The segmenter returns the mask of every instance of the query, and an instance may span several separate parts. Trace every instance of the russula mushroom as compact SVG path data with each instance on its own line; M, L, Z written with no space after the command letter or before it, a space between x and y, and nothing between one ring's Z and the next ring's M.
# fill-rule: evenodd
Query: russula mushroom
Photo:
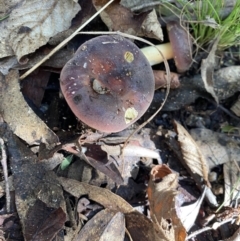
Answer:
M182 73L189 69L190 66L192 62L192 41L188 32L181 26L179 22L175 21L170 21L172 22L167 23L168 36L169 36L170 43L161 44L159 45L146 47L141 49L141 50L148 60L151 65L154 65L163 62L163 55L166 59L170 59L174 58L175 62L175 64L179 73ZM159 53L161 52L162 54Z
M94 129L107 133L118 132L126 128L140 118L146 111L152 101L155 87L154 76L150 65L159 63L163 61L162 56L156 48L152 46L140 49L130 41L118 35L107 35L94 38L86 42L79 47L72 59L68 61L61 71L60 80L60 85L64 96L73 113L83 122ZM185 30L178 24L174 22L168 24L168 30L171 43L156 46L162 53L166 59L174 58L179 72L185 71L191 65L191 50L186 41L189 43L189 37ZM177 40L180 43L176 44Z
M152 69L148 61L138 47L130 41L117 35L95 37L81 45L72 59L68 61L61 71L60 80L60 85L64 96L73 113L83 122L89 126L100 131L109 133L121 131L139 119L147 110L153 98L155 86Z

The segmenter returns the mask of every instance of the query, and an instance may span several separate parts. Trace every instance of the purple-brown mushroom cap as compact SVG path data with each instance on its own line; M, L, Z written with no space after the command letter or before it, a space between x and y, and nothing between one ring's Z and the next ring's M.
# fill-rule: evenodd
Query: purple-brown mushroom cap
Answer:
M170 21L167 25L168 34L174 56L173 55L175 62L176 66L179 73L183 73L189 69L192 63L192 40L188 31L181 26L179 22L175 21Z
M135 44L128 40L118 35L112 35L110 36L102 36L91 39L79 47L72 59L67 62L61 72L60 79L60 83L63 94L68 104L75 115L83 122L89 126L97 130L108 133L121 131L139 119L147 110L153 98L154 90L154 76L150 65L145 57Z

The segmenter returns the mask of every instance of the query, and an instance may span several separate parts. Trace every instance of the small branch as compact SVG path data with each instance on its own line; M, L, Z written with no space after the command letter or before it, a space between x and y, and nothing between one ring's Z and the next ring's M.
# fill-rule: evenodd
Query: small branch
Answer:
M7 160L6 151L3 139L1 137L0 140L0 144L1 158L1 162L3 169L5 184L6 200L6 208L8 214L10 211L10 193L9 186L8 175L7 164Z
M20 77L19 79L22 80L28 76L31 73L35 70L52 56L59 50L63 47L72 39L77 35L79 31L80 31L88 24L97 16L106 8L115 0L111 0L106 4L98 11L89 19L83 24L72 34L62 42L54 48L51 52L35 65L21 76Z

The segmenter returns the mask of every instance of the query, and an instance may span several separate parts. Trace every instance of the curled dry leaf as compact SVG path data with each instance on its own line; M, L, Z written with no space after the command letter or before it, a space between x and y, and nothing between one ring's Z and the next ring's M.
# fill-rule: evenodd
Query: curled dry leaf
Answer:
M159 233L161 240L168 241L184 241L186 237L186 231L181 222L177 214L179 207L176 206L176 201L178 181L178 174L173 173L166 165L159 165L154 167L151 171L151 176L149 181L149 185L147 190L148 194L148 198L150 203L151 218L155 224L155 226Z
M217 48L219 38L218 38L213 45L211 50L207 58L202 60L201 69L201 76L204 83L204 85L206 89L206 91L210 93L217 103L219 103L219 100L217 94L215 93L214 86L214 68L216 64L216 55L215 55Z
M228 98L232 96L237 92L240 91L240 87L239 83L240 79L240 66L231 66L223 68L222 68L215 72L214 77L214 78L216 81L214 83L214 90L219 100L227 99Z
M112 211L124 213L126 221L126 226L131 236L134 240L143 241L162 241L155 230L152 222L144 215L134 210L134 208L127 202L124 199L108 190L106 188L102 188L87 184L88 183L79 182L75 180L59 177L58 180L66 191L75 197L79 198L87 195L89 199L96 202L100 204L106 208Z
M181 207L180 209L181 211L180 217L183 224L183 225L188 232L190 229L194 224L197 217L199 213L199 211L206 193L207 187L205 186L204 190L201 196L197 201L189 205Z
M240 117L240 99L239 99L232 105L231 110L233 112L239 117Z
M43 1L34 0L30 1L24 1L20 4L16 4L15 10L13 9L8 18L0 22L0 29L1 33L0 40L0 58L16 55L19 61L23 56L33 52L40 47L48 42L49 39L56 34L69 28L71 24L71 21L80 9L79 3L75 3L71 0L57 0Z
M142 147L139 143L135 142L130 143L125 146L123 150L123 144L115 145L111 145L103 144L101 147L102 150L108 153L108 156L116 156L123 155L124 157L129 156L142 157L146 157L156 159L160 162L161 160L161 158L159 154L156 150L152 150L148 148Z
M147 16L142 25L141 30L143 32L139 33L140 37L142 35L149 38L153 38L157 39L161 41L163 41L163 34L161 26L158 20L158 17L154 8Z
M183 163L187 168L190 172L190 173L197 182L199 182L199 177L204 179L204 180L209 187L211 185L210 184L208 180L208 176L209 170L207 162L197 144L191 136L186 130L183 126L176 121L174 121L174 123L175 129L178 134L178 142L179 142L183 158L183 159L185 163Z
M240 186L239 179L240 171L239 166L237 166L239 162L229 161L223 165L224 183L224 191L225 189L224 196L224 205L226 206L230 206L230 205L234 200L238 200L239 198L239 192Z
M120 132L113 136L107 136L105 137L96 133L89 132L81 136L79 142L82 147L86 148L85 155L88 163L107 175L119 184L122 183L122 179L127 183L129 178L136 178L138 174L139 165L138 164L141 156L141 161L145 163L145 165L149 165L152 163L152 159L156 159L158 163L162 163L161 158L154 143L151 138L150 130L146 129L142 129L140 133L134 135L127 145L124 146L125 141L131 133L131 131L127 130ZM112 166L116 164L118 170ZM94 141L98 143L99 144L93 144ZM114 171L111 175L110 171ZM93 159L96 159L95 163ZM88 142L92 144L88 144Z
M84 11L79 11L75 17L73 19L71 25L68 29L57 34L51 38L48 42L50 45L54 45L55 46L59 44L71 35L76 29L87 21L91 17L96 13L96 11L93 5L92 1L78 0L74 0L74 2L80 4L81 8ZM66 60L64 64L67 62Z
M121 0L120 4L124 6L129 9L131 9L131 11L135 11L139 12L139 11L143 12L153 8L155 6L161 4L161 1L144 0L130 0L132 1L125 0Z
M46 71L45 71L40 70L36 71L31 75L26 78L22 83L21 88L23 95L33 102L34 105L39 108L41 106L42 100L44 96L45 90L48 83L49 78L51 73Z
M140 30L142 24L146 16L146 13L141 14L137 15L133 14L130 10L124 7L119 4L119 1L114 1L110 6L103 11L100 15L103 21L106 25L110 31L119 31L130 34L136 35ZM109 0L94 0L93 3L96 9L97 10L98 10L105 5L108 1Z
M239 142L237 139L233 139L232 136L224 133L218 133L208 129L202 128L194 128L196 129L191 129L190 134L197 144L208 163L208 165L210 169L219 165L229 162L233 160L239 160L240 151L239 148Z
M109 209L122 212L124 213L128 213L134 211L134 210L130 204L128 203L123 199L110 191L106 189L91 185L71 179L63 178L64 177L59 177L58 179L65 191L69 192L72 195L78 198L87 194L89 199L94 201Z
M118 241L122 241L124 240L125 232L125 221L123 213L109 210L108 208L97 213L93 218L89 220L80 232L78 236L73 240L76 241L89 241L87 240L96 241L113 240Z
M102 150L100 146L96 144L90 144L84 146L87 147L87 151L83 154L81 156L82 159L89 164L112 179L113 180L119 185L123 183L123 180L120 173L118 169L111 158L110 158L104 150Z
M1 81L0 95L1 99L0 106L0 111L2 114L4 119L9 125L12 131L19 137L28 143L29 145L38 144L42 142L48 145L54 145L58 140L57 136L50 130L47 126L32 110L28 105L24 99L21 93L20 88L18 81L18 71L12 70L5 78L3 77Z
M63 227L66 220L66 215L62 208L61 207L57 208L53 208L49 207L43 202L42 201L37 199L35 203L31 205L28 206L30 206L25 219L25 224L24 222L25 227L24 232L25 230L24 236L26 241L40 241L53 240L54 238L57 234Z

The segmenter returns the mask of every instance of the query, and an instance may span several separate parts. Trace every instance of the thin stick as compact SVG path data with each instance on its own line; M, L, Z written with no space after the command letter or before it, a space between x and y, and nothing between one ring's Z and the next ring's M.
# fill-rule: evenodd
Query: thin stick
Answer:
M139 37L129 34L118 31L90 31L88 32L80 32L77 34L98 35L118 35L128 38L140 41L145 43L149 45L156 46L154 45L150 42L149 41L144 39L140 37Z
M155 113L151 116L150 116L148 120L147 120L143 123L135 130L131 133L125 141L124 145L122 149L122 153L123 151L123 150L126 146L131 137L137 133L139 131L157 115L160 111L164 105L167 100L170 90L170 69L167 61L164 57L162 53L157 49L162 56L164 61L165 66L167 75L167 87L165 97L162 103ZM155 45L149 42L151 44L149 45L155 46Z
M5 184L6 200L6 209L7 213L10 213L10 195L9 184L8 177L7 164L7 160L6 151L3 139L1 137L0 139L0 144L1 158L1 162L3 169Z
M97 16L113 2L115 0L111 0L106 4L98 11L89 19L83 24L72 34L62 42L58 45L46 56L40 61L36 64L30 69L21 76L20 77L19 79L22 80L25 78L42 64L50 58L54 54L63 47L72 39L77 35L79 31L80 31L88 24Z

